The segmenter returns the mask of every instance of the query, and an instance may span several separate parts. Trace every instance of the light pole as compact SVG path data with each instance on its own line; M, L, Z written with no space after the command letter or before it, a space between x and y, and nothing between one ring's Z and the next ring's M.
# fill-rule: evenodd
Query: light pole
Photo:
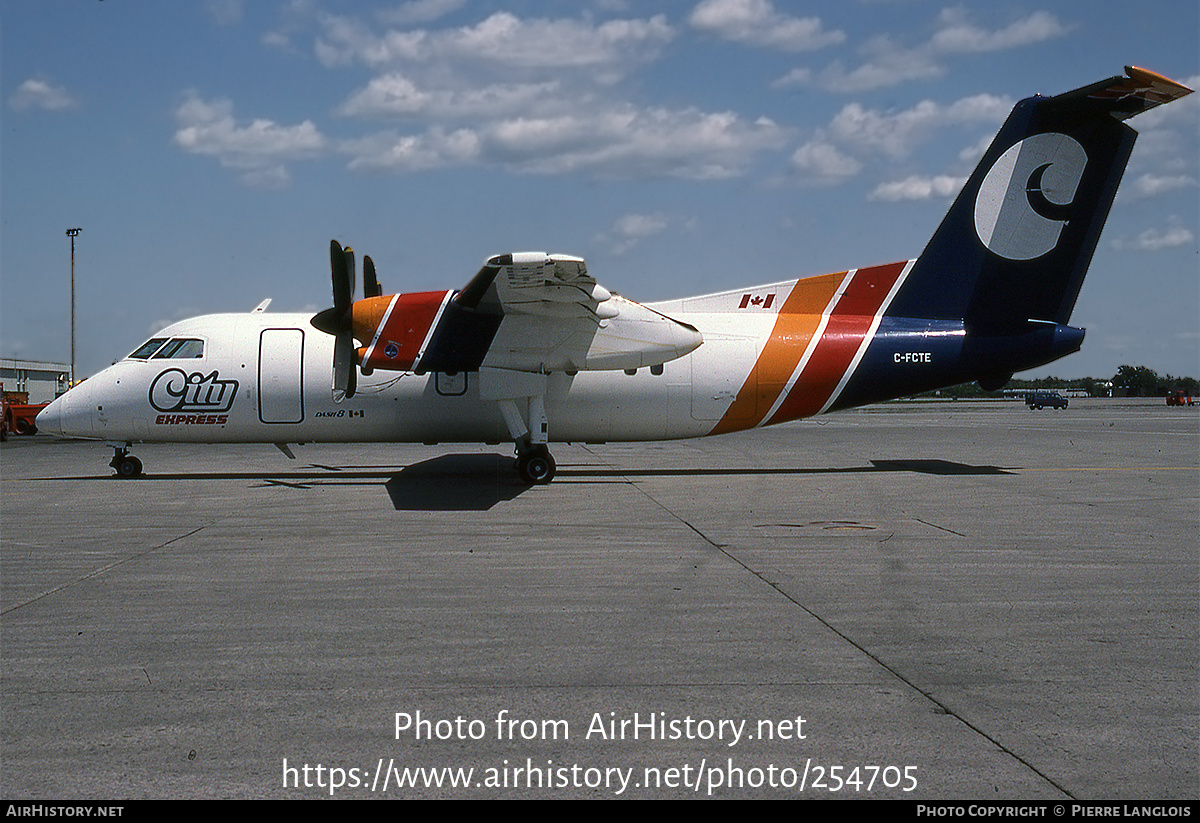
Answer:
M72 387L75 381L75 237L83 230L80 228L67 229L66 233L71 239L71 351L70 372L68 386L68 390Z

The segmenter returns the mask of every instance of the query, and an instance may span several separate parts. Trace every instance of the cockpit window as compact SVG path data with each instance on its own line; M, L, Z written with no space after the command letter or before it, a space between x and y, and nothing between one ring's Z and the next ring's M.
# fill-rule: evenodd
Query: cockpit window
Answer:
M166 342L166 338L153 338L145 343L128 356L131 359L147 359L155 352Z
M153 355L153 359L189 359L202 357L204 348L203 341L196 339L175 338L171 340Z

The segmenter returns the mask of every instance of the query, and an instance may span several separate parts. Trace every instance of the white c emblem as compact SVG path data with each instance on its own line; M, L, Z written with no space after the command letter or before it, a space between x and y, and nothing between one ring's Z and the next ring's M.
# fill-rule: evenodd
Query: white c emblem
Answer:
M1075 139L1061 133L1045 133L1032 136L1013 145L999 157L984 179L977 198L974 217L978 236L989 250L1002 257L1015 260L1031 260L1046 254L1056 246L1063 227L1069 218L1072 204L1088 158L1085 150Z

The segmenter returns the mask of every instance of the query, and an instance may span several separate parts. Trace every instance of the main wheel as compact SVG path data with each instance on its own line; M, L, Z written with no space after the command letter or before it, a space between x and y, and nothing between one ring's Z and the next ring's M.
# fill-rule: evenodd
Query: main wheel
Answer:
M549 483L554 477L556 466L555 462L547 449L542 446L534 448L518 457L517 468L522 479L531 484L537 485Z

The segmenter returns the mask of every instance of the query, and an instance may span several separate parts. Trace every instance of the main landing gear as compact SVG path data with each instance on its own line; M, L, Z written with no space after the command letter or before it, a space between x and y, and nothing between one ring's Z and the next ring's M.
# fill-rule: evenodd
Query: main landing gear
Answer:
M499 399L498 403L516 447L516 470L523 480L532 485L548 484L554 477L556 464L548 449L548 422L545 411L543 395L528 397L530 426L526 426L514 399Z
M113 446L115 454L109 465L116 471L118 477L126 479L142 476L143 471L143 464L138 458L128 453L128 445L124 446Z

